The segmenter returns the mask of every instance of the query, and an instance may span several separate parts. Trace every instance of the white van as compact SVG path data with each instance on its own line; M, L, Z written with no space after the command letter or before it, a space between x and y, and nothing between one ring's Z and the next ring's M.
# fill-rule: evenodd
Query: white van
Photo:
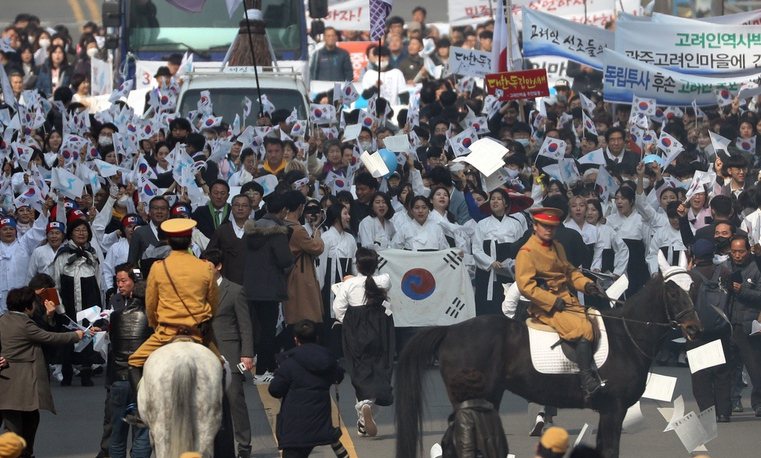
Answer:
M244 106L244 97L248 97L252 102L251 112L244 125L254 125L259 111L258 95L253 67L226 67L221 70L217 69L208 69L198 68L184 77L177 105L179 113L184 117L191 111L196 110L201 91L208 90L213 104L213 111L216 116L222 116L225 122L232 123L237 113L243 116ZM290 68L259 67L258 77L261 91L277 109L286 109L290 111L296 106L300 120L306 120L309 112L308 90L303 80L301 73Z

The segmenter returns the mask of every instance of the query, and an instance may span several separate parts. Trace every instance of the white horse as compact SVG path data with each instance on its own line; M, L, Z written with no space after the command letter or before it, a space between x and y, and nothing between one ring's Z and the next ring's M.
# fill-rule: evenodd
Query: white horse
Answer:
M205 458L213 457L215 435L221 426L223 389L222 367L219 358L211 351L202 345L188 341L177 341L155 350L145 363L143 378L140 384L137 397L141 416L150 429L150 435L156 458L178 458L182 452L193 451L199 452Z

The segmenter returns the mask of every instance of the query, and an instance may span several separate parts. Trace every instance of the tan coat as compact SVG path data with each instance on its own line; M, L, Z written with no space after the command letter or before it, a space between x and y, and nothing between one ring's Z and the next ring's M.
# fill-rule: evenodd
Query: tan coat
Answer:
M294 266L288 277L288 300L284 302L284 316L287 324L293 324L305 318L316 322L322 322L322 304L319 284L316 273L315 260L324 250L324 242L319 238L310 237L303 226L287 221L287 225L293 229L289 244L290 249L295 259Z
M548 245L543 244L536 235L532 235L520 250L516 258L516 280L520 293L530 301L529 314L544 323L554 328L563 340L575 340L583 337L591 341L594 337L591 324L584 314L584 309L577 297L569 288L569 283L577 291L584 291L585 285L592 282L568 262L562 245L554 241ZM560 312L552 309L558 296L566 302L566 311Z
M140 346L129 358L129 365L141 367L152 352L163 345L172 341L176 335L178 327L195 328L201 323L211 320L218 304L218 288L212 266L207 262L198 259L187 252L173 250L165 260L154 263L148 276L145 301L147 318L150 326L155 330L153 335ZM168 271L177 290L173 287L167 276ZM200 336L195 336L194 340L201 342ZM209 348L218 353L212 344Z
M0 410L10 410L25 411L46 410L56 413L49 384L49 378L41 344L57 345L72 344L79 340L75 332L53 333L42 330L25 314L14 312L8 312L0 317L0 354L8 361L9 366L0 370Z

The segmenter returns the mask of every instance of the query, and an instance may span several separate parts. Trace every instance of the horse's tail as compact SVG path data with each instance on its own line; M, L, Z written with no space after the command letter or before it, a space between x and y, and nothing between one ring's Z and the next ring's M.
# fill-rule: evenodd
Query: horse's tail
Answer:
M422 441L419 437L422 429L422 410L424 394L422 388L423 369L431 363L441 343L447 334L448 327L433 327L419 332L408 341L399 357L396 374L396 413L397 431L396 454L397 458L409 458L416 457L418 452L422 450Z
M170 423L167 449L169 457L178 457L183 453L189 451L196 451L197 433L194 420L198 414L203 413L194 412L196 403L195 382L196 365L191 358L174 366L171 381L171 397L174 401L174 410L171 415L172 419Z

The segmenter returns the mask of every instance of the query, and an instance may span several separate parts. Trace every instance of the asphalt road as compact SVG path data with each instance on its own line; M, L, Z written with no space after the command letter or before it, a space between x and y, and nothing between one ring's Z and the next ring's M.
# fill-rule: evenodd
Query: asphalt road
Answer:
M63 388L54 383L53 394L59 415L43 413L36 444L37 458L92 458L97 454L100 440L103 403L105 395L102 377L97 377L95 387L85 388L77 386ZM642 409L645 419L644 429L634 434L623 434L620 457L676 458L689 456L674 432L663 433L666 422L656 409L670 404L642 399ZM395 444L395 434L392 408L382 409L377 417L380 435L375 438L358 438L356 434L353 392L348 377L339 388L339 408L344 422L348 424L349 445L355 449L355 456L364 458L393 457ZM706 446L713 457L749 458L758 456L760 419L755 418L749 410L748 388L743 401L747 412L733 416L731 424L718 424L718 437ZM278 406L278 402L262 394L267 391L247 383L246 395L253 431L253 455L262 458L274 458L278 456L270 422ZM504 398L500 411L511 452L519 458L531 458L537 439L528 437L528 431L533 419L528 417L526 401L509 393ZM446 420L451 408L447 400L438 371L431 369L427 378L424 446L428 449L435 442L439 441L446 427ZM590 429L582 441L594 445L597 417L594 412L586 410L560 410L555 424L568 428L572 442L586 422L590 425ZM689 369L657 367L654 371L664 375L679 376L674 398L682 393L686 401L686 412L697 409L691 394ZM328 446L314 451L313 457L334 457Z

